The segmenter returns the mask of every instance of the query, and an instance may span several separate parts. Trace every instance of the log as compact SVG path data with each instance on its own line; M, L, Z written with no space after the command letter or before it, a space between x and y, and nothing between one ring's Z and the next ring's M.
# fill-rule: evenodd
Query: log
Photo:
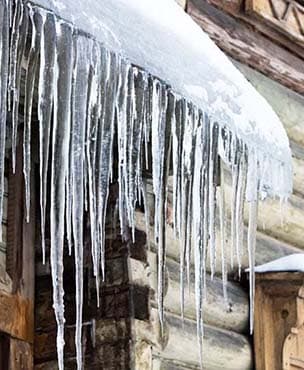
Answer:
M252 368L252 357L251 346L247 338L244 336L227 331L221 330L215 327L205 325L205 335L203 345L203 369L216 370L221 369L230 370L244 370ZM157 353L162 358L172 361L172 363L184 362L193 366L199 366L199 360L197 348L196 323L186 319L183 329L181 319L172 315L166 315L168 330L168 342L164 350Z
M137 340L145 340L153 345L153 358L157 357L166 361L172 366L186 364L188 368L199 368L200 365L195 321L186 319L183 323L180 317L167 313L165 316L165 326L163 340L160 336L159 327L156 310L152 310L152 319L149 323L141 322L137 320L134 323L134 329ZM241 370L252 369L252 355L251 346L248 340L245 336L211 326L205 324L205 335L203 345L203 368L210 370L226 369L227 370Z
M241 71L257 90L269 103L278 115L284 125L290 140L302 147L304 147L304 133L303 126L304 106L304 97L288 88L257 71L241 63L233 61L237 68ZM300 152L292 145L294 155ZM301 155L302 159L303 155Z
M207 275L207 295L203 306L204 312L204 323L240 333L246 332L248 325L248 295L238 283L229 282L227 287L228 295L228 302L225 302L223 295L222 280L216 277L212 281L209 275ZM149 263L146 267L142 262L132 259L130 261L130 269L132 276L131 283L151 287L155 293L152 300L153 307L157 307L157 254L151 251L148 258ZM167 281L166 294L164 303L166 311L177 315L181 315L179 263L167 257ZM192 272L191 276L190 291L185 285L185 301L184 314L186 318L196 320L194 275Z
M289 244L271 237L264 233L258 232L257 234L256 263L258 265L289 254L301 252L301 249L295 247ZM179 252L179 241L175 237L171 226L167 224L166 240L167 256L178 262L180 257ZM145 231L145 219L144 214L140 212L136 212L136 227L141 230ZM150 246L153 251L157 252L157 247L154 243L154 233L153 226L150 226L149 230L150 238ZM217 255L220 256L220 237L218 227L216 228L216 247ZM233 261L234 263L232 268L228 263L229 274L234 275L237 270L237 260L234 255ZM226 247L226 254L230 262L231 248L231 240L228 236ZM215 269L217 275L221 276L221 259L217 257ZM248 267L248 253L245 251L242 257L242 267ZM244 248L246 250L247 234L247 229L245 226L244 231L244 241L243 239ZM207 263L207 270L210 271L209 263ZM229 228L229 221L228 223L228 230ZM193 255L192 257L192 264L193 262Z
M196 0L191 0L188 4L187 10L191 17L203 28L222 50L235 59L258 70L273 79L299 93L304 94L304 67L302 59L292 54L287 50L277 45L261 34L255 32L246 25L227 14L215 8L206 1Z
M300 196L292 194L285 204L281 205L279 199L268 199L259 203L258 220L258 229L264 233L274 238L289 244L299 249L303 249L303 232L304 210L304 199ZM228 186L225 187L227 206L230 207L231 197L230 179L226 176ZM246 203L245 206L245 223L248 223L248 211Z

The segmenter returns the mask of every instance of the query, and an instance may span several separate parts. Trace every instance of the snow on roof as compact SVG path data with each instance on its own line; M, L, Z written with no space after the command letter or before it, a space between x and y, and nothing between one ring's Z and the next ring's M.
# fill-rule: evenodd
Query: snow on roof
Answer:
M284 272L282 271L289 272L304 272L304 254L303 254L297 253L299 254L294 254L287 256L282 257L273 261L260 265L255 267L255 272L259 273L272 272Z
M234 131L250 147L256 147L266 155L274 158L286 165L289 176L286 176L284 192L290 194L292 186L291 155L287 135L278 117L266 101L253 87L239 71L192 19L172 0L109 0L105 1L91 0L35 0L34 3L52 10L62 18L71 22L78 28L92 35L109 49L120 53L132 62L168 83L175 91L191 101L207 113L220 124L224 124ZM275 189L274 193L282 196L282 189Z

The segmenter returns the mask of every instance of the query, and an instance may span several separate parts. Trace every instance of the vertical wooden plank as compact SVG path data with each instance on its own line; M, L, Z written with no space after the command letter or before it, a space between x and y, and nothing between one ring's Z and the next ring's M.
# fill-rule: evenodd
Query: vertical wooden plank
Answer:
M33 350L32 345L26 342L18 340L18 339L11 338L10 341L10 353L9 366L8 370L29 370L33 369Z
M9 165L8 186L9 190L8 195L7 227L7 244L6 265L6 269L13 282L13 286L12 293L14 294L19 291L22 274L22 241L23 219L23 196L24 188L22 164L22 146L20 142L17 149L17 157L15 174L13 174L12 167L13 166Z
M8 369L9 353L9 347L10 343L9 339L6 335L2 334L0 336L0 369L3 370Z
M23 167L22 132L19 137L20 138L17 149L17 157L15 174L13 174L11 168L9 173L8 212L7 254L6 267L7 271L13 281L12 298L19 298L26 303L27 308L23 313L22 317L23 321L27 323L26 328L26 332L27 342L17 339L11 331L7 334L11 334L10 341L9 370L29 370L33 369L33 350L32 346L34 335L34 300L35 262L35 242L36 206L35 199L36 195L35 188L35 168L32 160L31 182L32 186L31 191L31 215L30 221L28 224L25 219ZM12 310L12 320L18 323L18 315L16 310Z

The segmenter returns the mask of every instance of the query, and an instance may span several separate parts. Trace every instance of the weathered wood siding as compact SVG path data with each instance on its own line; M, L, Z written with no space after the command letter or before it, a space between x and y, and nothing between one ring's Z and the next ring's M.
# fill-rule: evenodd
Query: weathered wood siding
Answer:
M10 292L11 290L11 280L8 275L6 271L6 260L7 238L7 215L8 193L8 184L7 177L5 177L5 185L4 204L4 208L2 226L3 240L0 244L0 291Z
M85 293L87 298L83 313L86 324L84 339L86 369L100 369L173 370L200 369L195 321L196 313L193 275L185 293L185 318L183 322L180 316L179 243L174 237L172 229L168 225L167 236L167 256L164 333L162 337L158 318L157 305L157 248L154 244L153 225L149 231L149 242L145 238L145 221L143 213L137 212L136 226L138 235L135 245L113 238L113 230L107 230L107 263L106 282L102 289L102 302L100 310L96 308L94 281L91 277L90 262L86 263L86 278ZM286 223L282 224L280 205L277 201L269 201L261 204L258 227L256 264L260 264L303 249L304 214L304 100L304 63L297 45L295 54L262 32L257 32L246 19L238 15L243 1L239 0L222 1L218 0L189 0L187 8L190 14L232 59L238 67L272 106L283 122L291 141L294 170L294 193L285 208L283 216ZM238 280L236 259L233 268L229 270L228 304L222 296L221 265L217 260L216 275L213 281L207 276L208 291L204 306L205 333L203 361L204 369L209 370L227 369L240 370L253 369L253 350L248 328L249 308L246 282ZM41 266L40 249L37 249L36 279L37 287L35 354L36 369L56 369L56 355L55 340L56 328L52 306L50 275L49 265ZM74 326L75 317L74 306L74 286L66 282L67 318L66 343L66 366L71 369L75 369ZM65 269L67 282L73 275L73 261L67 257ZM243 266L248 267L247 253L243 254ZM229 199L230 184L227 176L227 203ZM228 240L227 256L230 256L231 241ZM244 236L244 249L246 245L247 230L245 225ZM183 6L187 2L176 0ZM86 261L91 260L88 254Z
M233 60L236 65L274 109L282 121L290 139L293 157L294 179L294 192L282 211L278 200L260 203L257 243L256 263L261 264L288 254L300 252L304 249L303 237L304 227L304 98L303 82L304 78L304 62L299 56L299 46L294 54L260 33L255 31L239 17L231 16L235 10L227 12L226 5L239 6L240 0L226 2L216 1L191 0L188 4L189 13ZM136 349L137 369L169 370L184 369L199 369L195 320L195 300L193 279L191 279L189 290L186 286L185 319L183 323L180 317L179 253L179 241L175 240L172 229L168 226L167 241L167 283L165 301L166 318L164 338L160 338L157 315L153 310L158 308L156 293L151 298L152 313L150 324L144 329L137 331L137 344ZM219 260L216 267L217 275L213 281L207 279L208 291L204 309L204 317L206 325L205 350L203 359L204 369L253 369L252 340L249 335L248 322L248 291L245 285L238 283L236 261L229 273L228 296L228 308L222 297L221 278L221 265ZM137 260L130 265L135 283L149 286L156 292L157 268L157 249L153 241L153 226L149 231L150 237L149 270ZM145 231L145 222L143 214L137 213L137 227ZM230 201L230 182L227 176L227 205ZM248 255L244 252L243 266L248 267ZM246 248L247 229L245 224L244 237L244 248ZM149 343L151 347L150 353L142 343ZM231 241L229 239L227 255L230 256ZM150 362L146 364L142 358L151 358ZM219 9L209 3L218 3ZM147 280L142 279L146 272ZM220 254L220 245L216 246Z

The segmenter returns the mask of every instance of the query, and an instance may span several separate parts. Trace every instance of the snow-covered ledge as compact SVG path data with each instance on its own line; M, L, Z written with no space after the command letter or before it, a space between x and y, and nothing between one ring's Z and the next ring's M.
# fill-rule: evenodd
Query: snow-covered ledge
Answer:
M255 267L255 271L256 273L279 272L304 272L304 254L300 253L296 253L288 256L285 256L275 260Z

